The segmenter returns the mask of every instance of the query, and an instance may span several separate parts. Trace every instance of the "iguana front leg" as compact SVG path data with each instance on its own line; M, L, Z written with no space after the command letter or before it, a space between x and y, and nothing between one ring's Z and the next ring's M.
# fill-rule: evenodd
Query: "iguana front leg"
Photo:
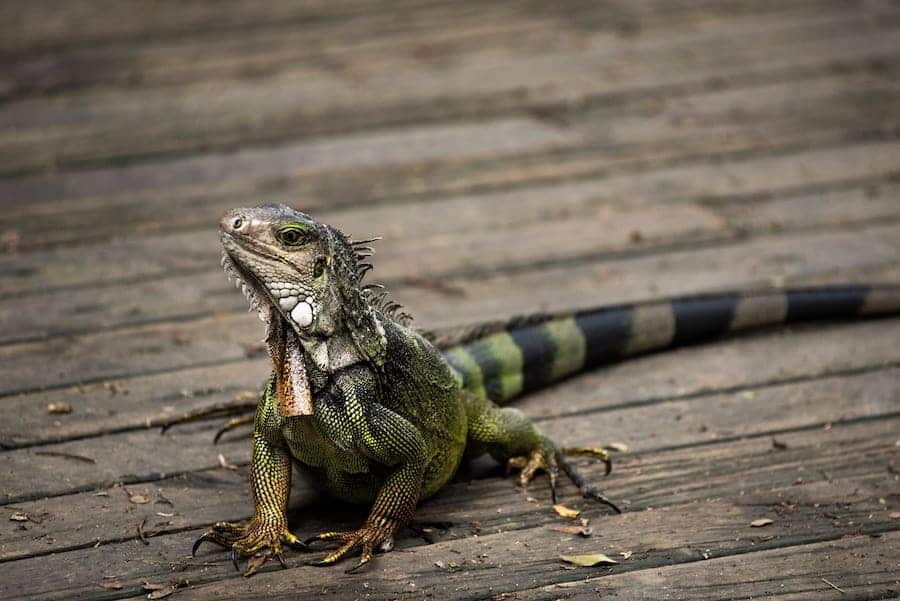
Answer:
M421 434L415 426L402 416L374 401L373 392L377 386L371 374L364 369L351 369L337 379L336 394L341 398L344 418L339 427L351 429L354 443L366 457L391 470L379 490L372 508L363 526L357 530L341 532L325 532L305 540L304 545L316 541L336 541L343 544L319 561L310 562L310 565L323 566L334 564L356 549L361 549L360 561L347 572L355 571L370 561L375 551L392 545L394 535L411 520L420 497L426 464L427 446Z
M221 522L215 524L194 542L192 556L205 540L231 549L231 556L237 570L237 555L248 556L267 548L269 556L277 558L282 566L286 566L281 555L283 542L298 548L306 548L301 541L288 530L286 512L291 482L291 456L286 444L275 435L267 435L257 430L254 434L253 454L250 470L250 479L255 509L253 518L245 524ZM249 567L244 575L249 575L256 570Z

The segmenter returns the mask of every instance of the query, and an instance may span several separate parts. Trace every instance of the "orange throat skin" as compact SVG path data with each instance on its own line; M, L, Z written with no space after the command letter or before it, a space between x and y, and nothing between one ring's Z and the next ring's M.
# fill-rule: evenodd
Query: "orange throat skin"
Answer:
M273 362L276 379L276 392L279 414L283 417L293 417L313 414L311 391L305 366L302 348L296 335L288 324L279 319L278 325L274 324L268 340L269 352Z

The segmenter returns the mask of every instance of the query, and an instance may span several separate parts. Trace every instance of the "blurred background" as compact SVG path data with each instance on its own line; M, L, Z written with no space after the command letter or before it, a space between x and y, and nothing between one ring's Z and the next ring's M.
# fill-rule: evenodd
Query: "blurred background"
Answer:
M45 0L0 2L0 440L6 504L37 515L75 506L83 517L25 526L40 531L0 530L0 558L31 575L25 597L62 596L68 590L96 591L103 574L93 550L60 555L50 571L44 557L50 548L87 549L97 539L106 553L134 536L135 520L84 492L123 481L146 485L150 499L184 497L177 516L155 529L187 534L213 520L245 515L245 484L226 467L246 463L246 440L225 444L224 465L208 442L216 422L165 437L143 429L183 410L250 395L267 371L259 324L218 268L217 218L231 207L283 201L357 237L381 236L370 279L383 282L423 327L457 324L540 310L560 310L704 291L808 283L900 280L900 4L893 0L626 0L503 2L418 0L325 2ZM586 407L644 402L749 384L756 372L789 379L896 364L897 322L832 330L832 339L807 338L818 351L791 360L776 336L665 359L654 357L556 393ZM851 415L896 412L896 371L879 372L868 406L860 389L817 405L798 391L793 411L756 422L724 401L663 421L648 414L618 420L615 432L637 450L817 425ZM125 592L138 593L141 579L159 576L186 553L179 533L130 549L131 557L158 559L151 572L114 565ZM165 478L193 472L219 475L188 494ZM236 492L199 510L193 500L229 484ZM642 498L637 484L620 494L645 505L672 502L669 496ZM525 408L549 420L558 408L543 397ZM33 453L40 448L88 458L88 462ZM128 511L142 509L120 492L110 492ZM574 430L561 420L545 426L565 436ZM170 506L151 504L153 525Z

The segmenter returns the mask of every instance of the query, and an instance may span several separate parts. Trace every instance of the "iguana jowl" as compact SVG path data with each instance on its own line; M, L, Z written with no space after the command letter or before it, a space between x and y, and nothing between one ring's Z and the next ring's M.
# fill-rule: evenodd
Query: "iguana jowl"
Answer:
M568 454L587 454L611 463L601 448L559 449L518 410L497 405L523 393L612 359L717 336L727 332L800 320L882 314L900 311L900 287L850 286L755 293L695 296L643 304L602 308L564 315L542 315L426 336L408 327L378 292L360 282L371 265L365 262L369 249L341 232L287 206L274 204L230 211L220 223L225 271L239 280L267 328L267 343L274 370L256 408L250 478L255 505L254 517L245 524L218 522L195 542L194 551L206 540L232 549L232 557L264 551L280 560L283 544L301 547L314 540L335 541L340 545L316 565L331 565L359 549L358 567L370 561L375 550L389 546L396 532L409 522L419 501L435 493L452 477L463 458L486 453L521 470L519 482L526 485L539 470L547 471L554 497L558 470L562 468L585 496L618 508L582 477L566 459ZM293 463L312 477L324 491L340 499L372 506L359 530L322 533L302 543L288 528L286 514Z

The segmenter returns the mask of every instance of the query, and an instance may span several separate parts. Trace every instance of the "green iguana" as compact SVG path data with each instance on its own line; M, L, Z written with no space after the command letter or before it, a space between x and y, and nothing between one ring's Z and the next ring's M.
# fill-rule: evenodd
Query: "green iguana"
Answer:
M341 232L285 205L272 204L230 211L220 223L225 272L237 279L265 325L273 371L255 410L250 478L256 512L247 524L218 522L197 539L193 552L206 540L231 549L232 559L261 552L282 562L282 544L303 548L314 541L335 541L339 546L313 565L331 565L357 551L361 553L356 569L370 561L376 550L389 548L396 533L410 521L419 502L435 493L452 478L463 459L486 453L520 471L519 482L525 486L539 470L547 473L554 498L559 469L566 473L583 495L619 510L594 484L588 482L567 459L573 454L589 455L605 462L609 474L610 460L604 448L561 449L518 410L498 405L519 395L610 360L756 327L812 319L840 318L900 312L900 286L869 287L849 286L742 294L716 294L589 310L563 315L539 315L430 335L413 330L377 285L362 285L372 240L354 241ZM293 464L311 476L321 489L339 499L372 506L360 529L344 532L325 532L302 542L288 528L286 514Z

